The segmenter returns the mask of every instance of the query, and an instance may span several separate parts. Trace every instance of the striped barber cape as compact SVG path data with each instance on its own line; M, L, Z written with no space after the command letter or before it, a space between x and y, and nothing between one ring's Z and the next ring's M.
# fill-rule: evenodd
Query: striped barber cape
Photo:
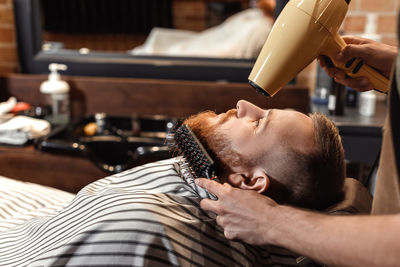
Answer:
M283 249L269 246L252 246L239 242L229 241L224 237L222 229L216 224L215 215L200 210L199 203L203 197L214 197L203 189L196 186L182 159L174 158L140 166L116 175L101 179L84 187L76 196L54 189L0 177L0 266L191 266L279 266L296 265L295 256Z

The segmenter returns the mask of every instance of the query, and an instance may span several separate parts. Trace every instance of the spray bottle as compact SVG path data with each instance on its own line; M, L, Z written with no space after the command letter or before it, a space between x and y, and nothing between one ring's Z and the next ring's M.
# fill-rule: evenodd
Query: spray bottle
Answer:
M61 75L57 72L60 70L64 71L67 70L67 65L53 63L49 65L50 74L48 75L48 80L43 82L40 87L40 91L46 95L46 103L51 106L52 114L45 118L51 123L55 125L59 125L68 123L70 118L69 101L69 94L70 88L67 82L61 80Z

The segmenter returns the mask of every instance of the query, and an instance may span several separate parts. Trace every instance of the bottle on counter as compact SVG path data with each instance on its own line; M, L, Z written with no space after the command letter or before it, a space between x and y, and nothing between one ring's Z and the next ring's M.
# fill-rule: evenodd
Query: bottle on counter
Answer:
M357 105L359 97L359 92L349 87L345 86L346 95L346 99L345 103L347 107L355 108Z
M374 91L366 91L368 92L364 92L360 93L359 108L359 113L364 116L372 116L375 114L376 100L376 95Z
M328 101L328 107L329 115L338 116L343 116L344 114L345 93L345 88L343 85L336 82L332 79L332 86Z
M328 99L331 89L332 83L332 79L318 64L317 69L316 86L314 92L312 96L312 106L311 108L312 112L318 112L324 114L328 114Z
M46 95L46 102L51 108L51 114L50 114L44 118L54 125L60 125L68 123L70 119L69 93L70 89L68 83L62 80L60 75L57 71L63 70L63 71L67 70L67 65L53 63L49 65L50 73L48 77L48 80L43 82L40 87L41 92Z

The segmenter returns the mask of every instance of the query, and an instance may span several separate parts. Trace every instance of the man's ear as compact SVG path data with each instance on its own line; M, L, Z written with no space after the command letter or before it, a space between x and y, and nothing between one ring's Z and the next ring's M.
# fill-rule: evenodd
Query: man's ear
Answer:
M229 174L228 179L229 182L232 186L246 190L253 190L259 193L264 193L268 188L270 184L270 180L266 173L263 170L259 169L254 172L255 173L250 174L238 173Z

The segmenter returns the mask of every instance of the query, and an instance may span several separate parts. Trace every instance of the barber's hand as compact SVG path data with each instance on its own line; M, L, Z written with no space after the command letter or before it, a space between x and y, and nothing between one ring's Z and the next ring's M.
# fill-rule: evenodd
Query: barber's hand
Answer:
M360 37L350 36L344 36L343 39L348 45L344 48L336 55L335 60L344 63L353 58L361 58L366 64L375 69L388 79L397 56L397 47L391 46L368 39ZM329 75L335 79L335 81L359 91L365 91L372 90L373 86L369 81L367 77L362 77L352 78L346 75L345 71L332 67L328 67L323 57L319 57L318 59L321 65Z
M245 190L234 188L230 185L226 183L222 184L216 182L208 179L196 179L196 184L214 194L218 197L217 201L209 199L203 199L200 203L202 209L213 212L217 214L217 224L221 226L224 230L225 237L228 239L238 239L250 244L258 245L271 244L271 239L269 233L274 222L266 218L273 218L273 211L277 204L271 199L252 190Z

